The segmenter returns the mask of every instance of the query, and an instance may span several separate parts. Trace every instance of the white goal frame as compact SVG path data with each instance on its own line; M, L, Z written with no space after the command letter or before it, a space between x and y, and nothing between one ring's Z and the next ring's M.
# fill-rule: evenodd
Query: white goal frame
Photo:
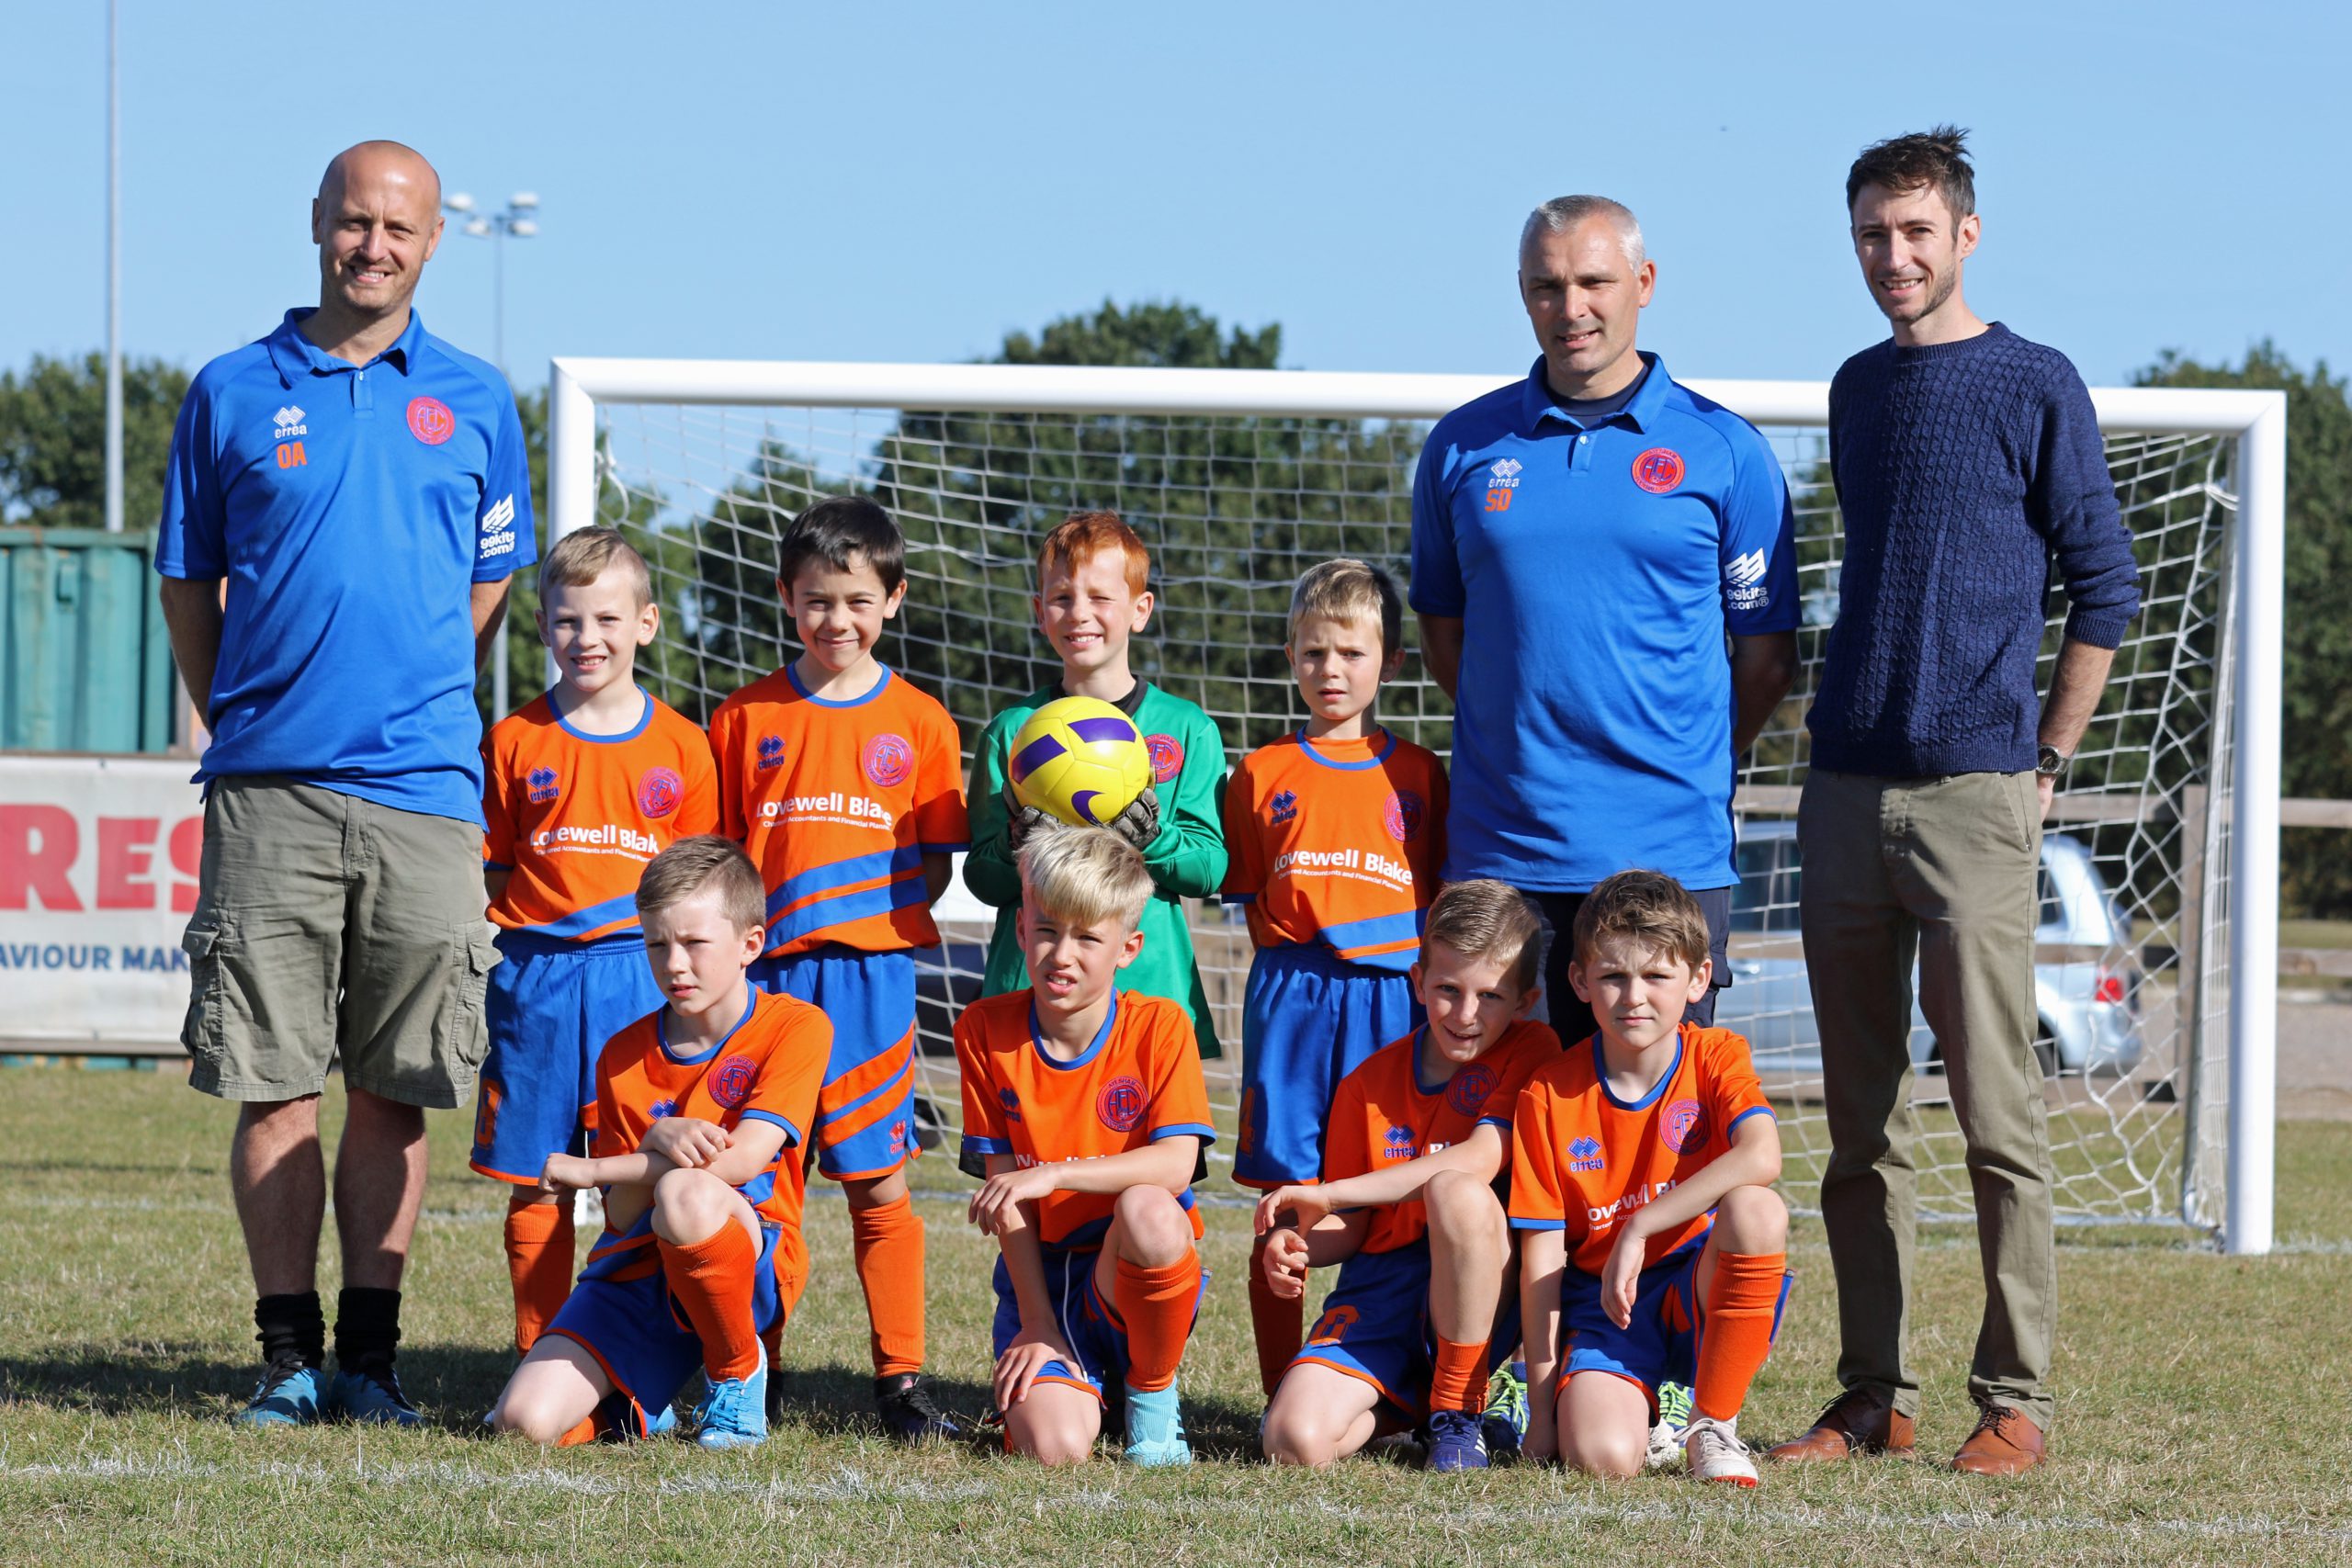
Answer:
M2103 434L2198 434L2233 439L2239 491L2233 539L2233 615L2229 924L2229 1080L2223 1249L2232 1254L2266 1254L2273 1246L2286 446L2286 394L2256 390L2103 388L2091 391ZM599 483L595 405L600 401L897 408L945 412L1014 412L1429 420L1522 377L1010 366L556 358L549 385L548 541L594 523ZM1686 384L1760 425L1826 426L1829 406L1826 382L1701 380Z

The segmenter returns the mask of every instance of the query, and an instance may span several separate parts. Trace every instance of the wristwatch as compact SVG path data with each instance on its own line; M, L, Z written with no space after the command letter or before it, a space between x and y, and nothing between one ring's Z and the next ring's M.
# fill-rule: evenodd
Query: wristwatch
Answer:
M2070 761L2068 757L2051 745L2043 744L2039 746L2036 772L2039 776L2055 780L2063 775Z

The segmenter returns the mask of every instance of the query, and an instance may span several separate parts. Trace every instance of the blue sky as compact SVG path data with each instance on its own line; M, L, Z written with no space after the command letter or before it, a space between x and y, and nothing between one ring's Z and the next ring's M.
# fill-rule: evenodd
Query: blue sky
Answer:
M1286 366L1513 374L1532 356L1510 281L1517 223L1536 200L1577 189L1617 196L1640 213L1662 276L1642 337L1684 376L1820 378L1883 329L1857 280L1839 211L1844 167L1865 141L1948 118L1973 127L1986 240L1967 280L1976 309L2067 351L2093 382L2118 381L2166 348L2222 359L2269 335L2299 361L2352 362L2352 218L2338 152L2352 25L2343 6L2010 3L1955 6L1038 6L533 5L413 0L393 8L217 6L123 0L126 348L191 366L266 331L286 306L315 299L306 203L330 154L368 135L411 141L478 198L528 187L543 197L543 235L508 249L507 361L517 381L541 383L551 354L932 360L987 355L1008 332L1112 299L1182 298L1233 323L1282 322ZM0 369L104 339L104 4L17 6L0 107ZM492 246L451 230L419 296L433 328L489 355Z

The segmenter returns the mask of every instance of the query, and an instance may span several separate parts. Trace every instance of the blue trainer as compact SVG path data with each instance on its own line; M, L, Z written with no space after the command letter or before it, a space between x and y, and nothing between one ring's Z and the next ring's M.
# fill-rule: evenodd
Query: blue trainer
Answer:
M328 1392L327 1409L330 1415L349 1421L408 1427L424 1426L425 1418L403 1393L392 1367L386 1366L356 1370L339 1369Z
M1482 1430L1483 1419L1481 1414L1454 1409L1432 1411L1427 1421L1427 1469L1433 1472L1456 1472L1488 1468L1489 1460Z
M1172 1384L1166 1389L1145 1392L1128 1386L1125 1390L1126 1444L1124 1455L1129 1462L1147 1467L1191 1465L1193 1457L1183 1430L1178 1388Z
M232 1425L255 1428L314 1424L322 1420L322 1371L291 1358L269 1363L247 1404L229 1417Z
M767 1367L763 1345L757 1368L748 1378L714 1380L695 1414L696 1443L708 1450L758 1446L765 1441L769 1432L765 1401Z

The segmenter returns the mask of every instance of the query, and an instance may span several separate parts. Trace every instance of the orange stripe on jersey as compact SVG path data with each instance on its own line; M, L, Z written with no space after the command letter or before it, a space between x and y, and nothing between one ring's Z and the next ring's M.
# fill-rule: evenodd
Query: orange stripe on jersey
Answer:
M838 704L809 696L788 666L734 693L713 716L709 738L719 777L719 831L742 842L760 867L769 894L768 953L791 953L833 942L872 953L938 945L921 864L924 853L949 853L967 848L968 828L962 791L960 740L953 720L937 702L889 671L865 697Z
M1250 753L1227 783L1224 824L1230 860L1223 891L1227 899L1246 902L1252 938L1260 947L1322 942L1344 960L1399 971L1416 959L1422 919L1437 890L1443 860L1447 780L1435 753L1382 730L1361 741L1314 741L1296 734Z
M912 1031L898 1043L825 1084L819 1092L819 1117L830 1122L835 1117L894 1081L908 1069L914 1053L914 1036Z
M1619 1219L1662 1195L1729 1150L1735 1127L1750 1114L1773 1115L1751 1065L1747 1042L1732 1031L1683 1023L1672 1065L1646 1094L1634 1100L1621 1100L1607 1087L1598 1035L1572 1046L1528 1082L1515 1112L1510 1215L1514 1228L1565 1230L1572 1266L1593 1277L1601 1274L1615 1240ZM1647 1238L1645 1267L1705 1234L1712 1216L1703 1215Z
M488 914L500 927L550 938L586 941L638 931L635 893L646 863L677 839L716 829L719 794L707 740L692 723L650 694L639 724L626 735L593 736L573 729L555 712L550 695L544 694L493 726L484 743L485 863L510 870L505 888Z
M770 1166L738 1189L763 1218L779 1224L780 1274L806 1273L806 1249L800 1235L804 1195L802 1154L815 1123L817 1094L831 1049L831 1024L819 1009L789 997L753 992L745 1015L718 1043L687 1058L672 1054L664 1036L665 1008L632 1024L608 1041L597 1062L597 1131L592 1151L598 1158L634 1153L655 1121L670 1116L690 1116L731 1130L747 1119L765 1120L784 1127L786 1144ZM625 1231L605 1230L582 1275L626 1278L644 1270L651 1255L650 1226L642 1217Z
M1508 1027L1498 1040L1474 1060L1457 1066L1446 1081L1426 1088L1417 1056L1422 1034L1418 1031L1375 1052L1343 1079L1334 1092L1325 1139L1324 1179L1338 1180L1411 1162L1465 1140L1482 1124L1497 1124L1508 1160L1511 1117L1521 1091L1530 1077L1560 1058L1559 1040L1548 1025L1523 1020ZM1425 1205L1417 1200L1372 1208L1362 1250L1372 1254L1413 1244L1428 1231Z
M1077 1060L1063 1063L1047 1056L1035 1036L1032 992L1025 989L982 999L966 1010L956 1025L967 1154L1012 1156L1021 1167L1061 1160L1092 1158L1129 1152L1168 1136L1193 1135L1208 1144L1215 1137L1195 1039L1189 1018L1178 1003L1137 993L1118 993L1097 1037ZM1043 1242L1063 1247L1093 1245L1107 1226L1114 1196L1062 1191L1038 1201L1038 1224ZM1194 1204L1189 1186L1180 1201L1191 1211ZM1193 1233L1202 1235L1201 1219L1193 1213Z

